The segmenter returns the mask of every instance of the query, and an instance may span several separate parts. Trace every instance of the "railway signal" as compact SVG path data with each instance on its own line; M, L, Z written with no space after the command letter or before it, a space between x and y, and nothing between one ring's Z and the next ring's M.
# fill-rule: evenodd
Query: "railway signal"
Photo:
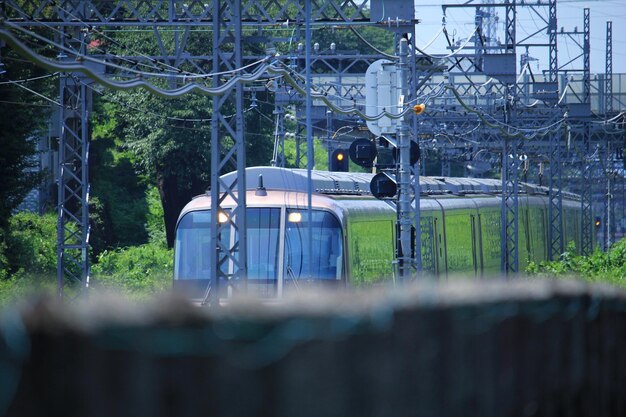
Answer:
M392 198L396 196L398 188L397 187L397 183L394 175L386 172L380 172L373 177L370 183L370 190L373 196L379 199Z
M393 147L392 154L396 164L399 160L399 149L398 145L396 141L386 136L381 136L379 139L379 144L386 148ZM421 151L418 143L410 139L409 161L411 165L415 165L418 161L421 155Z
M368 168L373 167L374 160L376 159L377 155L376 145L369 140L362 138L356 140L351 143L349 150L350 159L356 164L363 167Z
M344 149L336 149L332 152L329 164L329 171L340 172L349 172L349 163L348 152Z

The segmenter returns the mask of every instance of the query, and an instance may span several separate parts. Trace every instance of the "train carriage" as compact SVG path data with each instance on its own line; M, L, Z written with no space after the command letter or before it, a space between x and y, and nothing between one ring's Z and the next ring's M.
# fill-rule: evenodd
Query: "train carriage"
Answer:
M393 202L375 199L368 188L373 174L312 171L311 228L308 221L307 170L270 167L246 168L247 270L248 290L262 297L279 297L288 292L311 284L340 287L365 285L393 280L396 244L396 212ZM425 273L441 277L459 275L481 277L500 273L501 210L501 184L499 180L485 179L420 177L420 218L422 265ZM225 211L213 219L210 194L195 197L181 212L176 229L174 275L174 287L193 299L202 298L210 280L210 230L212 221L223 221L222 216L228 216L235 202L228 198L220 205ZM548 250L548 201L546 188L520 183L518 240L519 268L523 269L531 261L538 262L546 259ZM563 199L564 217L564 241L578 243L580 238L580 203L574 195L565 194ZM218 237L226 243L236 237L231 227ZM234 181L236 172L221 177L227 185ZM220 267L226 275L234 266L225 261ZM263 180L264 190L258 190L259 177Z

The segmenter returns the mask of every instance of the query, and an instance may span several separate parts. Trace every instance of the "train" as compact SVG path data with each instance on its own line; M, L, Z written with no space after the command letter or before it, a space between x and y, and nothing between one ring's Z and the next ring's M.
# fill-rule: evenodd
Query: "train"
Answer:
M393 201L376 199L369 190L373 173L311 171L311 212L308 211L308 170L273 167L252 167L246 169L247 275L247 290L262 297L278 297L312 283L316 285L346 287L385 283L394 279L396 252L396 210ZM421 176L420 181L420 244L423 273L443 278L459 275L474 277L494 276L500 274L502 181L495 179ZM181 212L176 227L174 254L174 288L193 299L202 298L211 278L210 252L211 198L209 192L192 199ZM544 261L548 255L549 202L547 188L520 182L518 197L518 249L519 269L523 270L529 263ZM577 195L562 192L563 240L578 247L581 236L581 202ZM225 217L235 203L227 197L221 204ZM226 187L235 180L237 173L233 172L220 177ZM234 230L227 230L218 238L227 240L232 238ZM230 269L226 261L221 267L225 273Z

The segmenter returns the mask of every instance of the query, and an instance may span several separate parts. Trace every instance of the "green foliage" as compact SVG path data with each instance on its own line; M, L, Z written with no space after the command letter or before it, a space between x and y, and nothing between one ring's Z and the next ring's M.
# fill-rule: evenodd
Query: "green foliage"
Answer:
M9 220L9 227L6 238L6 257L10 273L42 275L54 275L56 271L56 237L57 218L53 212L42 216L32 213L23 212L14 215Z
M92 138L91 167L90 177L93 197L90 203L90 218L92 230L92 237L91 241L94 255L114 247L135 245L147 243L148 233L145 228L147 207L145 198L146 186L146 179L136 173L134 154L124 149L123 143L119 138L120 128L118 124L120 120L118 107L101 99L95 101L96 113Z
M38 130L44 128L47 122L50 109L49 103L14 84L2 83L0 87L0 138L0 189L0 228L7 228L7 222L13 211L17 208L29 191L36 187L45 175L32 169L37 166L35 136ZM43 75L44 72L18 58L14 53L7 49L2 49L3 61L6 65L6 73L2 75L3 80L20 80ZM28 83L28 87L43 94L52 94L53 78L46 78Z
M330 44L335 43L336 50L353 54L365 54L370 55L382 52L389 54L396 55L393 49L394 41L392 32L381 28L371 27L360 27L357 29L345 26L341 27L329 25L315 30L313 34L313 41L319 44L321 53L330 52ZM351 72L357 72L361 70L355 69Z
M146 227L149 237L149 242L154 244L161 245L164 247L167 245L165 233L165 229L162 204L157 187L150 187L146 192L146 198L148 209L146 216Z
M36 294L42 294L42 293L54 295L56 287L56 279L52 276L44 276L33 274L20 274L12 275L9 279L0 279L0 306L15 302L20 299Z
M182 98L168 100L140 91L133 90L129 92L121 92L111 93L112 100L127 104L118 114L121 118L121 133L120 137L124 137L124 147L132 153L137 168L144 174L154 179L159 175L176 178L179 189L189 189L198 180L208 184L210 153L210 124L180 121L169 118L188 119L210 119L212 106L210 98L193 94L189 94Z
M143 245L103 252L98 256L98 263L92 267L92 278L93 286L96 290L100 288L120 291L132 297L139 297L164 292L171 286L173 262L173 255L172 251L159 244L152 243Z
M6 254L7 248L5 233L4 229L0 229L0 282L1 282L9 277L9 262Z
M6 230L0 229L0 305L13 301L35 292L44 292L53 293L56 283L56 215L52 213L42 216L32 213L23 212L14 215L8 221Z
M567 249L561 256L560 261L542 262L539 264L532 263L525 269L528 273L538 276L559 278L573 276L591 282L602 282L620 286L626 287L626 239L624 239L614 245L606 252L597 250L589 256L580 256L575 254L574 245L570 244Z
M314 139L314 169L324 171L328 170L328 151L326 146L322 140L318 139ZM284 143L286 167L296 167L296 140L288 140ZM307 159L305 156L307 151L306 146L306 142L301 144L301 161L300 168L306 169L307 165ZM359 166L350 161L349 172L370 172L367 169Z

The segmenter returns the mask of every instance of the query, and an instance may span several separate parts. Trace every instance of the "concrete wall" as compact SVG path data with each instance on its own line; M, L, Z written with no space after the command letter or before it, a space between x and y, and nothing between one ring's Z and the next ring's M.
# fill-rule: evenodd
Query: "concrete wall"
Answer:
M423 286L390 293L318 294L272 306L236 304L214 311L202 310L179 301L161 300L145 307L117 301L92 299L87 305L60 306L47 300L3 312L0 324L0 416L7 405L9 416L436 416L626 416L626 293L612 289L590 288L578 283L516 281L481 283L452 282L442 286Z

